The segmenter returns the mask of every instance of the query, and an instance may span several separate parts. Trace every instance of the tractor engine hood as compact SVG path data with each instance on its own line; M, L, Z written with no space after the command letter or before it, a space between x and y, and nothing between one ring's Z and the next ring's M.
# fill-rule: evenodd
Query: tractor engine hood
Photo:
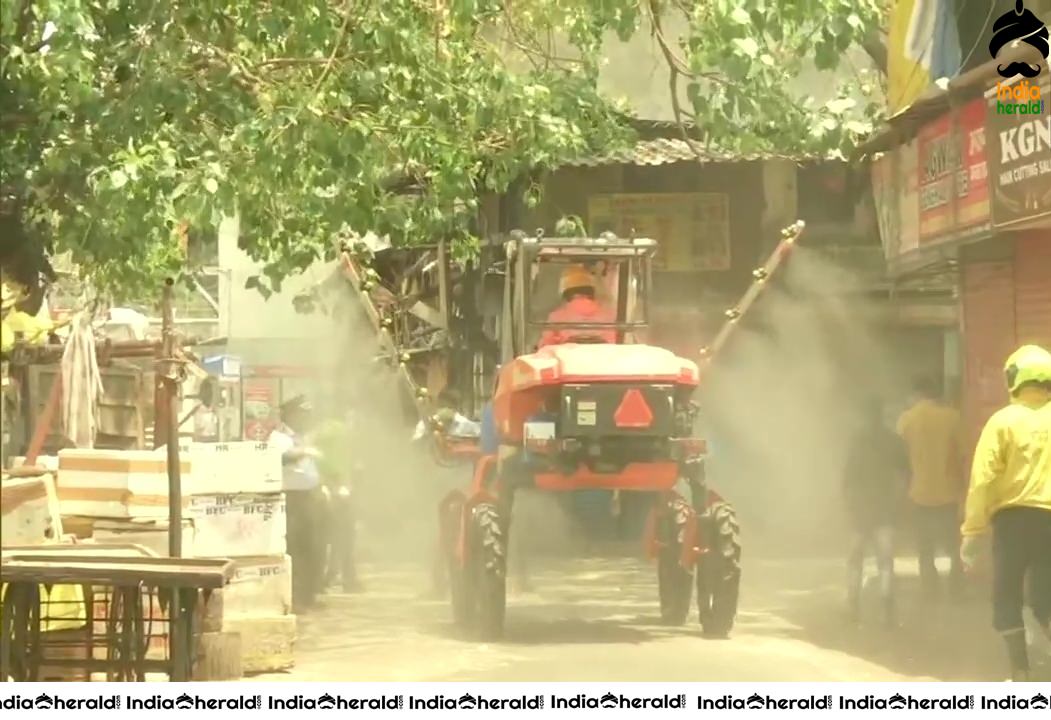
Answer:
M511 383L514 390L521 390L540 385L558 385L572 383L609 382L671 383L695 387L699 382L699 372L697 364L662 348L647 345L583 344L561 344L543 347L535 353L517 358L512 364Z

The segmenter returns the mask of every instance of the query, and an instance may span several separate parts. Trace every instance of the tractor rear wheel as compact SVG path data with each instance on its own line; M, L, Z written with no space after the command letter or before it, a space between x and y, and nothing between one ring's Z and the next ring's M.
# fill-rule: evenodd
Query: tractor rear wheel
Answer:
M740 564L741 554L738 522L733 508L727 503L721 501L710 505L702 522L707 551L699 560L696 578L699 619L705 634L711 637L727 637L733 627L737 610L741 572Z
M693 510L683 498L674 498L663 508L658 519L658 538L661 546L658 557L658 585L662 623L669 625L682 625L688 616L692 594L693 579L691 571L684 568L681 563L682 551L688 519Z
M497 640L503 633L506 602L507 536L496 505L486 503L475 506L472 511L468 530L470 534L465 582L466 602L469 609L469 621L481 640Z

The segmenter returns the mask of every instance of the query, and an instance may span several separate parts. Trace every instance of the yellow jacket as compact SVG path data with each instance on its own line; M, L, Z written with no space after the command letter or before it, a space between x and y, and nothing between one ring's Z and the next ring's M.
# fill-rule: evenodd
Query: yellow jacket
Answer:
M20 311L12 310L0 323L0 350L7 352L13 347L17 333L22 333L24 341L31 345L42 345L47 342L49 333L55 328L55 324L47 319L32 316Z
M49 587L42 585L39 587L40 607L40 612L45 618L40 624L41 632L48 632L78 629L85 626L87 622L87 610L83 588L79 585L56 585ZM7 585L0 585L0 600L6 596Z
M1051 406L1045 393L1034 390L1023 392L1019 399L993 415L984 428L976 448L962 534L968 536L980 534L986 531L993 516L1000 509L1017 506L1042 508L1051 512Z

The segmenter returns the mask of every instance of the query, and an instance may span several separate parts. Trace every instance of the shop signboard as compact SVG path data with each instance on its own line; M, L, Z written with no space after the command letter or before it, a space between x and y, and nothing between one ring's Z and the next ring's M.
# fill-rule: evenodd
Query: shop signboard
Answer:
M1004 112L1004 102L998 101L996 89L987 92L986 114L989 170L993 192L992 211L994 225L998 227L1012 226L1048 218L1051 214L1051 114L1046 110L1034 113ZM1040 87L1041 96L1047 98L1051 89L1051 74L1044 72Z
M873 196L881 242L886 260L897 257L899 251L900 231L900 218L899 205L901 185L898 181L898 153L894 149L874 159L870 167Z
M918 188L918 141L913 139L899 148L898 166L901 183L901 196L899 202L899 234L898 255L903 256L919 248L919 228L920 198Z
M917 134L918 151L919 155L917 185L919 196L919 243L925 245L937 240L944 240L951 232L953 221L953 198L956 170L959 166L958 146L954 143L952 119L948 113L922 127Z
M588 204L588 228L594 234L610 231L620 236L650 237L658 242L658 249L655 270L673 272L721 271L731 269L729 196L721 193L654 193L650 194L607 194L590 196Z
M872 188L881 240L887 262L892 268L898 265L902 259L919 248L920 210L917 168L918 141L914 140L885 153L874 161L871 168Z
M958 172L955 198L954 231L958 236L986 230L990 226L991 215L986 136L986 120L984 102L980 97L959 109L955 116L955 124L962 162Z
M958 240L986 228L989 223L989 197L985 145L985 101L979 98L932 121L919 130L917 137L919 159L917 183L919 195L919 243L921 247L936 243Z

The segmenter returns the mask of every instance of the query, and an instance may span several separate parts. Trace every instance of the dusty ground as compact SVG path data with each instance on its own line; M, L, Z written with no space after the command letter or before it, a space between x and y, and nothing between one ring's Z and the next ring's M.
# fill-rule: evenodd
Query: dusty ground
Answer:
M322 609L302 618L295 670L262 677L269 680L425 681L778 681L1001 680L1005 678L1000 644L989 628L985 588L976 587L964 602L923 604L916 593L915 562L901 561L902 627L886 632L876 624L874 605L871 624L856 629L844 623L842 611L842 566L838 560L748 559L738 627L731 640L713 641L701 638L696 624L669 629L658 624L653 568L640 559L591 557L552 561L535 573L534 592L509 597L505 640L498 644L479 644L457 638L446 602L426 599L426 573L421 565L364 566L368 592L362 595L328 595Z

